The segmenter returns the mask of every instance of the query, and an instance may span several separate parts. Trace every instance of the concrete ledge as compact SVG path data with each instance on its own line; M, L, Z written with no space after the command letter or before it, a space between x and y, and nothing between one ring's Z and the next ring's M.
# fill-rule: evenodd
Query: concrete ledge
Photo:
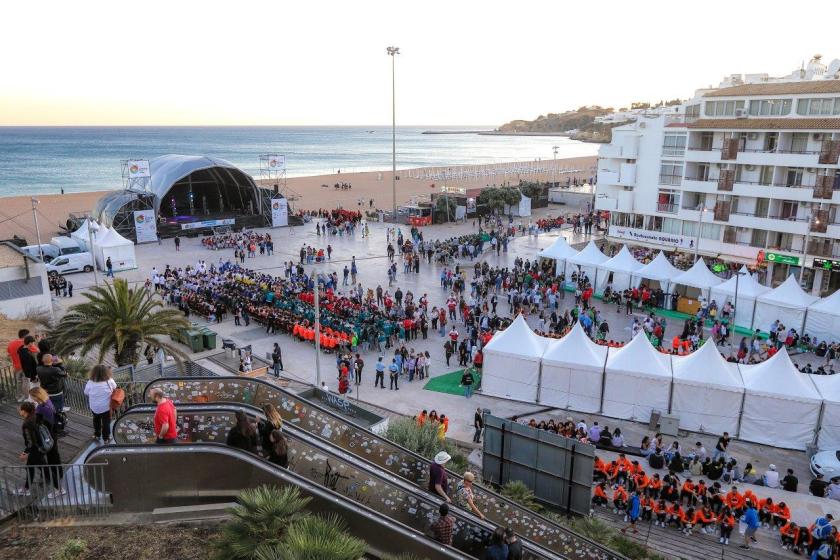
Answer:
M178 521L219 517L228 515L228 510L237 504L233 502L219 503L190 506L155 508L152 512L152 518L153 522Z

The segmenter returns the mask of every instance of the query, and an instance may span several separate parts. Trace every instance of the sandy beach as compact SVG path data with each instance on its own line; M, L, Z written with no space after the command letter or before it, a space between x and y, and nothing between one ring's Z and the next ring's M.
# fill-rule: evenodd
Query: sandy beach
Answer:
M411 169L397 170L396 190L398 204L429 199L430 193L439 192L441 186L475 188L507 182L518 185L519 180L534 181L564 180L568 177L586 180L593 175L597 157L588 157L499 164ZM361 200L367 209L372 198L374 207L390 209L392 205L391 171L378 172L344 173L290 178L286 180L288 196L298 198L291 203L295 210L331 209L336 207L357 208ZM82 213L91 211L105 191L38 196L38 223L43 243L60 231L71 212ZM30 196L0 197L0 239L7 239L15 235L26 238L28 243L33 244L37 241ZM335 183L349 183L353 187L347 190L335 189Z

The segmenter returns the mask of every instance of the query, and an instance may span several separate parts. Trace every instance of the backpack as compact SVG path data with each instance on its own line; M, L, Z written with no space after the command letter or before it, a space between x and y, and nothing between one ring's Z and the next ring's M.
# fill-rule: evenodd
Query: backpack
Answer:
M67 417L65 413L60 411L56 411L55 416L55 422L54 427L57 433L61 433L61 432L65 431L67 423Z
M49 453L54 447L55 443L48 427L42 424L38 424L36 427L36 446L39 452L45 455Z

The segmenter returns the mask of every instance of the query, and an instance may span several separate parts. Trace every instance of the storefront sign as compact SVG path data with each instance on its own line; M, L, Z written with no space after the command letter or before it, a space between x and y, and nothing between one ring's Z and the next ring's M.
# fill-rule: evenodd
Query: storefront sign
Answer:
M138 244L141 243L154 242L158 240L156 227L155 210L138 210L134 212L136 240Z
M272 218L272 227L281 227L288 226L288 201L284 198L276 198L271 200Z
M789 265L799 266L800 262L799 257L792 256L770 252L765 253L765 260L770 263L786 264Z
M609 226L608 236L640 242L643 242L686 249L694 249L695 239L685 236L625 227L613 225Z
M208 220L204 221L187 223L181 224L181 230L188 230L206 228L229 225L235 225L235 219L220 219L218 220Z
M840 261L831 259L813 258L813 266L815 269L819 269L836 272L840 272Z

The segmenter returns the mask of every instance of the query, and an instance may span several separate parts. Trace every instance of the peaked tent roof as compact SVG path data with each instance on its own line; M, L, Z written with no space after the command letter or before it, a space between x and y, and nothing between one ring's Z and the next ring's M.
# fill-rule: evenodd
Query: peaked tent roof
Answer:
M837 290L832 294L814 303L809 307L809 311L815 311L817 312L840 316L840 290Z
M100 238L95 241L95 245L102 247L112 247L128 245L134 245L134 243L122 236L114 229L108 229Z
M609 259L597 246L594 241L590 241L585 248L575 255L567 259L569 263L585 266L596 266L601 265Z
M761 363L753 365L739 365L745 387L750 393L790 400L804 402L822 401L821 395L808 375L799 371L789 357L787 351L784 347L771 358Z
M508 328L494 335L484 348L485 352L489 351L512 355L529 357L537 359L541 358L548 344L548 339L539 336L530 329L522 315L518 315Z
M702 290L722 284L723 280L710 271L702 258L699 258L690 269L678 275L672 279L672 283L698 288Z
M587 366L602 368L606 360L608 348L597 344L588 337L579 322L575 322L570 332L560 339L551 341L543 355L543 362Z
M736 392L744 392L744 383L737 364L728 362L724 359L714 343L709 339L696 351L686 356L672 356L672 367L674 379L690 385L705 386L711 385L721 388L732 390Z
M774 289L760 296L757 300L760 302L776 305L780 307L795 308L801 309L809 306L816 302L819 298L806 293L800 286L794 275L791 274L784 282Z
M625 244L618 253L603 264L602 268L615 272L634 273L645 266L634 258Z
M565 238L561 235L553 244L539 252L538 257L550 258L558 260L565 260L579 253L578 251L569 245Z
M734 296L737 282L738 296L748 298L756 298L765 293L769 292L771 288L762 285L744 268L739 272L746 272L746 274L741 274L740 278L736 275L713 288L713 292L717 292L725 295Z
M817 388L823 399L832 403L840 403L840 376L836 375L814 375L810 378Z
M620 348L611 350L608 355L606 366L607 370L615 370L639 377L665 377L670 379L672 377L670 360L670 356L658 352L652 345L643 332L639 332L629 343Z
M652 261L638 270L635 274L643 278L661 281L664 280L669 280L680 274L680 270L673 266L661 250Z

